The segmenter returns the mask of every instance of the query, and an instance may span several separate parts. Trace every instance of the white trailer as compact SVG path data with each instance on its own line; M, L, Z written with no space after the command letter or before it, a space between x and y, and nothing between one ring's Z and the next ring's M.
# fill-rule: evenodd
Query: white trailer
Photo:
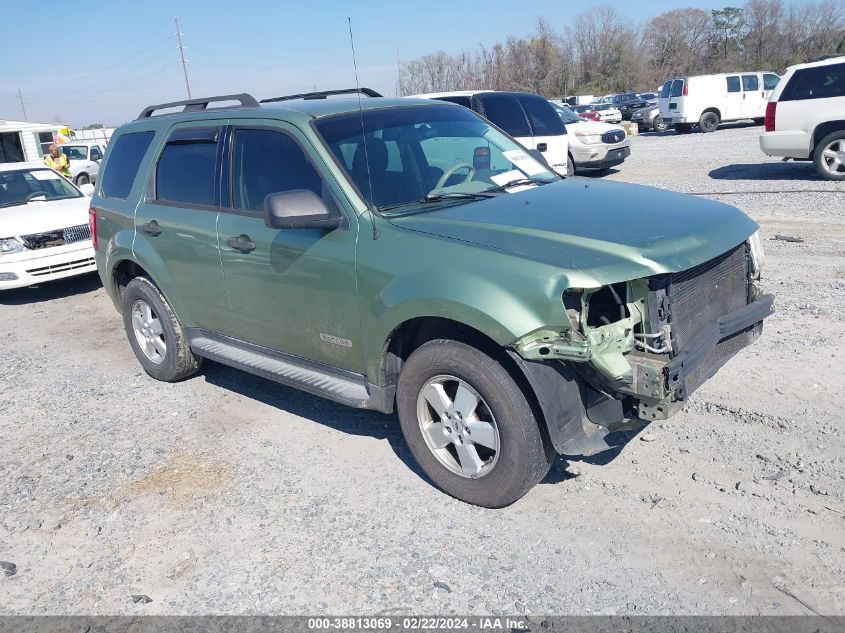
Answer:
M0 120L0 163L38 161L42 160L44 155L49 152L49 145L55 141L61 128L66 127L62 124L54 123L35 123L23 121L16 121Z

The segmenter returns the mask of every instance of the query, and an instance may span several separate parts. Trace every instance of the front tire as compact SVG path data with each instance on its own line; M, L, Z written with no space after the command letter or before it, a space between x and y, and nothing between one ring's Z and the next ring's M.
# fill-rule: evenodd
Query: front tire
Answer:
M668 129L668 123L667 125L659 115L654 119L653 126L653 130L657 132L661 132Z
M131 346L138 360L148 375L156 379L167 382L179 381L197 372L202 362L202 358L197 356L190 350L181 325L166 300L155 285L146 277L136 277L130 281L123 292L122 301L122 313L125 330Z
M84 173L81 173L76 177L75 182L77 186L80 186L86 184L90 184L90 179L88 175Z
M573 157L571 153L569 153L567 163L567 176L574 176L576 172L575 163Z
M718 127L720 123L720 117L714 112L710 111L702 114L699 120L699 129L704 133L710 133L715 131Z
M396 398L398 415L405 440L419 465L438 487L449 495L472 504L490 508L507 506L523 496L546 475L554 458L554 450L545 439L527 397L505 367L495 359L467 344L450 340L440 339L427 342L412 353L404 365L399 379Z
M823 178L828 180L841 181L845 180L845 130L839 130L831 133L824 137L816 146L813 153L813 163L818 174Z

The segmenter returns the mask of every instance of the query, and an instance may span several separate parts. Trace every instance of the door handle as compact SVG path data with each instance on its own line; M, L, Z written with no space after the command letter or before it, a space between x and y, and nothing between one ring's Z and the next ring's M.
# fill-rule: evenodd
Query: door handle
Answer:
M141 226L143 232L153 237L155 237L161 234L162 230L160 226L155 219Z
M242 253L248 253L256 249L256 245L247 235L242 235L228 238L227 243L229 247Z
M547 151L547 144L545 143L541 143L537 144L537 150L541 152L543 152Z

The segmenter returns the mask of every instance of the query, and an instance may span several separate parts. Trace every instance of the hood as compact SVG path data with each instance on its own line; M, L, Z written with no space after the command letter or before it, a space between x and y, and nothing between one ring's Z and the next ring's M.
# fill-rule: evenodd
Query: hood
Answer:
M571 287L591 287L687 269L714 258L747 239L757 228L756 223L735 207L693 196L625 183L572 177L562 181L492 198L390 219L391 223L400 228L471 243L554 266L567 273Z
M81 225L88 223L88 210L90 206L90 198L84 196L79 198L49 201L34 202L8 207L0 207L0 238L4 238L50 231Z
M584 119L582 121L566 124L567 130L571 128L575 131L587 131L599 134L602 134L611 130L622 130L622 128L618 125Z

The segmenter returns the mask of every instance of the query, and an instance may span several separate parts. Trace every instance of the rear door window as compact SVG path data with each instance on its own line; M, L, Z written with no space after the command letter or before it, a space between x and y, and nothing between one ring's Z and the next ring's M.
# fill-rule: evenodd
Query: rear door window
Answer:
M553 106L544 98L534 95L524 95L517 98L524 108L532 129L533 135L538 136L549 136L566 134L566 130L560 117L556 112Z
M103 173L100 177L101 194L103 197L125 199L129 196L142 161L155 135L153 131L122 134L115 142L110 144L110 154Z
M156 200L165 202L201 206L216 206L217 202L215 179L217 161L218 143L220 135L218 128L183 128L172 132L159 158L156 173Z
M683 95L684 81L683 79L677 79L672 81L670 92L670 97L678 97Z
M727 93L737 93L741 91L740 82L740 78L737 76L726 76L727 88Z
M671 80L665 82L661 88L659 96L662 98L669 98L670 94L672 82Z
M784 101L825 98L845 96L845 64L833 64L824 66L800 69L795 72L784 89L779 100Z
M753 92L759 90L759 81L757 75L743 75L742 78L743 91L748 92Z
M486 93L478 96L484 110L483 115L490 121L510 135L516 137L527 137L532 135L523 109L516 97L512 95L491 93Z

